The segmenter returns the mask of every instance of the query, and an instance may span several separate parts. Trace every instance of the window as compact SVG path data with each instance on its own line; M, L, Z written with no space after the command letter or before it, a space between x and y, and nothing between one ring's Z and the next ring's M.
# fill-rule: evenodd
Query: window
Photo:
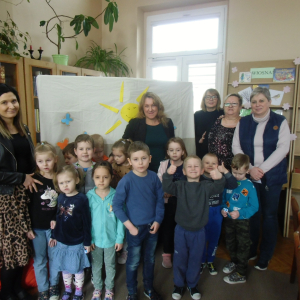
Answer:
M147 78L158 80L175 81L188 81L193 83L194 101L194 111L199 110L203 94L207 88L216 88L222 94L223 88L224 58L225 44L226 20L227 6L218 6L209 8L150 16L147 19Z

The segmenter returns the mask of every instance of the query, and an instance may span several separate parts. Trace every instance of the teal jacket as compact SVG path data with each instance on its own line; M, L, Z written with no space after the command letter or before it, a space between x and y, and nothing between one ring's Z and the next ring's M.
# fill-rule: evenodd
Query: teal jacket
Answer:
M112 209L112 203L114 196L116 192L115 189L111 188L109 193L103 200L95 193L96 187L95 187L86 194L88 198L92 221L92 241L97 247L102 248L109 248L117 244L122 244L124 239L125 228L123 224L115 215Z

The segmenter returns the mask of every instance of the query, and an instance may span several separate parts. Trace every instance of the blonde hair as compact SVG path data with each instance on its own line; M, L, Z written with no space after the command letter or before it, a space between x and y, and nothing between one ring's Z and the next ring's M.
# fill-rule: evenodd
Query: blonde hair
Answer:
M175 143L179 144L181 148L184 152L182 156L181 155L181 160L184 160L187 156L188 155L187 152L184 142L180 137L174 137L169 139L166 145L166 147L167 151L169 146L172 142ZM169 160L170 158L168 154L167 153L166 156Z
M55 147L51 144L46 141L42 141L42 142L37 144L34 151L34 156L35 160L37 159L37 155L40 154L50 152L54 159L58 157ZM55 173L57 170L57 162L55 162L53 170ZM38 170L38 167L37 168Z
M155 106L157 106L158 110L157 117L156 117L161 124L165 127L167 127L168 121L168 119L165 113L164 112L164 107L162 102L158 95L155 95L157 94L150 92L148 92L143 95L139 104L139 111L137 115L137 118L141 118L139 119L145 118L144 110L144 106L146 98L150 98L152 99Z
M94 146L95 148L99 148L104 147L104 138L99 134L94 134L89 136L94 140Z
M215 89L207 89L204 94L202 100L201 104L201 108L203 111L207 111L205 103L205 98L208 92L212 94L213 95L217 96L218 98L216 109L217 110L219 111L220 110L221 100L219 92Z
M77 190L83 185L84 179L83 170L80 168L75 168L74 165L66 165L62 167L54 174L53 182L56 190L56 191L61 192L59 188L57 176L64 173L70 173L75 180L79 179L79 183L75 185Z
M202 159L202 165L204 160L206 157L212 157L217 159L218 162L218 158L216 154L212 153L208 153L204 155Z
M15 89L10 86L6 84L0 84L0 96L7 93L11 92L12 93L16 96L17 101L19 105L19 109L17 114L14 118L13 120L13 124L16 128L21 136L26 136L27 139L27 134L25 128L24 129L25 125L22 122L22 115L21 110L20 99L18 93ZM12 136L7 127L6 123L2 118L0 115L0 133L3 137L8 139L12 139Z
M186 165L188 161L188 160L192 159L196 159L199 160L201 166L202 168L202 162L200 158L201 157L199 157L196 155L190 155L186 157L183 164L183 166L184 170Z

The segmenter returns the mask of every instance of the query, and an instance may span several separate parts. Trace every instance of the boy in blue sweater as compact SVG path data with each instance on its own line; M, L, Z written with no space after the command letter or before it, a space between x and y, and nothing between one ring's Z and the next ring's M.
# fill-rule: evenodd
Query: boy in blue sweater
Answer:
M251 243L250 234L249 218L257 212L259 205L256 190L252 182L245 177L249 170L250 161L248 156L240 153L234 156L231 166L233 176L238 180L238 187L235 189L225 189L223 195L223 200L221 213L225 219L226 239L226 244L230 254L231 261L227 263L223 269L224 273L228 274L235 270L235 272L229 275L224 277L224 281L231 284L245 283L249 252Z
M149 147L142 142L133 142L128 149L128 160L132 167L132 171L125 175L118 184L113 202L113 210L115 214L123 223L127 229L128 256L126 266L126 280L128 291L128 295L127 299L133 300L137 300L137 270L140 262L140 258L143 250L143 259L144 257L143 270L144 293L149 299L156 300L161 300L160 295L154 290L153 285L155 254L158 234L157 233L164 216L164 194L161 183L155 172L149 171L148 168L151 158Z

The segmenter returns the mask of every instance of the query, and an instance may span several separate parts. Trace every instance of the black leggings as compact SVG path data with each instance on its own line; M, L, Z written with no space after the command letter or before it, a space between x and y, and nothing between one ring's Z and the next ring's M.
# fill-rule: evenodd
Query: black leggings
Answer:
M21 284L23 271L23 267L17 267L13 269L9 269L7 270L3 264L3 266L1 270L1 296L2 300L3 300L14 293L17 294L22 290Z

